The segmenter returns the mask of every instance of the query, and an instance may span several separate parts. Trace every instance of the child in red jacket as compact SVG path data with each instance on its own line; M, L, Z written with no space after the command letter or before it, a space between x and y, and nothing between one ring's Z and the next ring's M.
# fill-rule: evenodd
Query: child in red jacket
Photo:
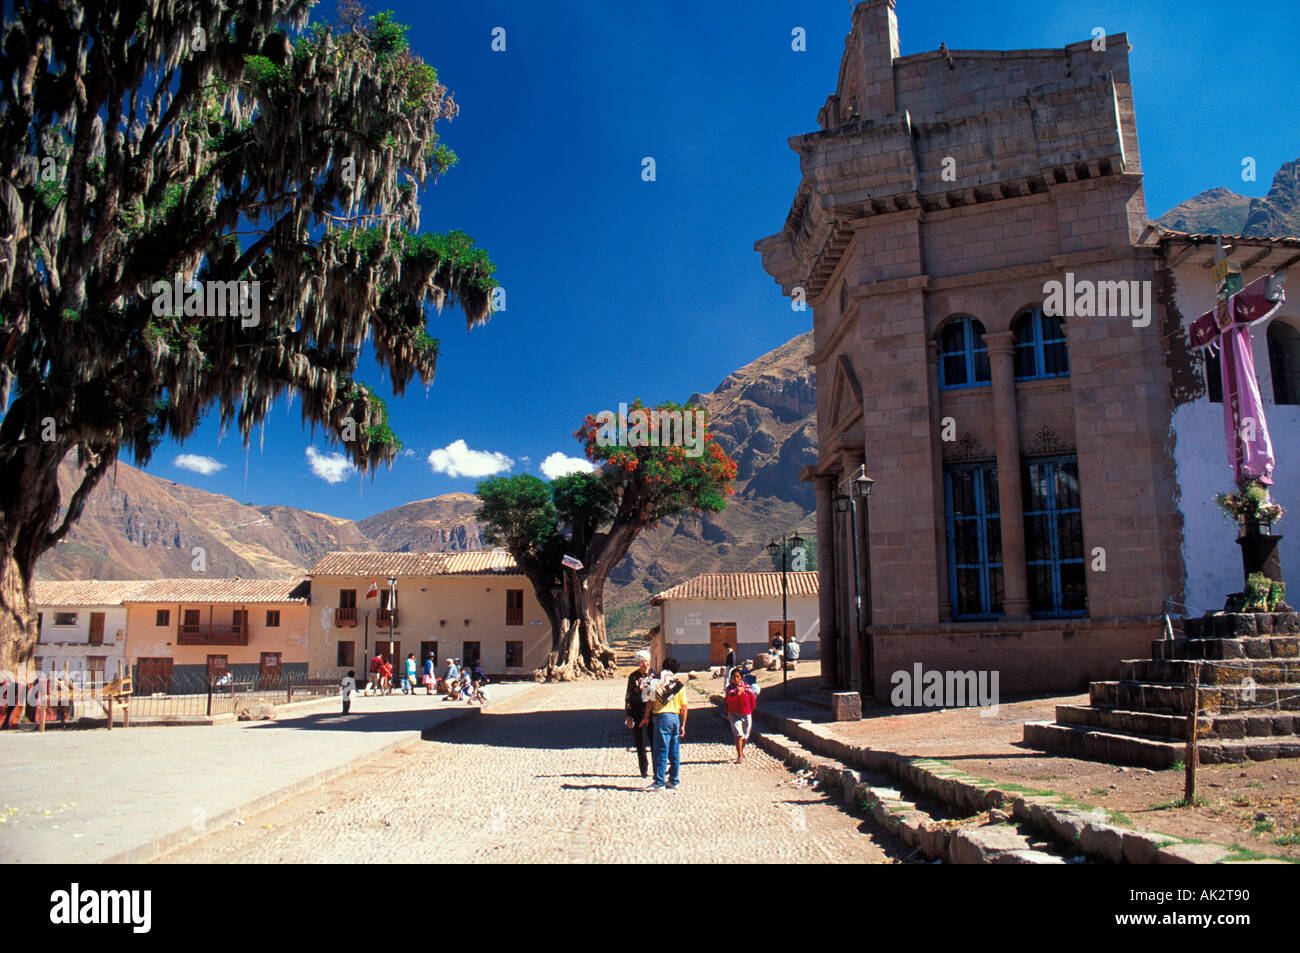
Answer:
M733 667L725 698L725 707L735 740L737 755L737 763L742 763L744 748L752 727L752 718L757 702L757 690L745 683L741 669Z

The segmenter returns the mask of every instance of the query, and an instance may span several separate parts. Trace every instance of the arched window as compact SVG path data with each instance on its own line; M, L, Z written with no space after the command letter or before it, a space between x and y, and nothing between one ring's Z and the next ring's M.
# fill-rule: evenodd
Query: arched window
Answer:
M1035 308L1017 317L1012 327L1015 343L1015 379L1022 380L1067 376L1069 372L1068 358L1065 331L1060 317L1045 314L1041 308Z
M976 386L988 383L991 378L989 361L984 338L985 329L981 322L971 317L961 317L946 324L939 333L939 364L940 386L945 389Z
M1275 320L1268 327L1266 335L1269 361L1273 384L1274 400L1277 404L1300 404L1300 330L1286 322Z

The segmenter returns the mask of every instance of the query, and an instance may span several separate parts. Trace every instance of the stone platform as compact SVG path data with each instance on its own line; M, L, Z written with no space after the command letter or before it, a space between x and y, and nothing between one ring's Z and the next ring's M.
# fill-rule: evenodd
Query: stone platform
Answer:
M1196 675L1199 669L1200 695L1197 722L1199 760L1203 763L1226 763L1300 756L1300 612L1277 613L1217 613L1185 621L1183 637L1152 642L1152 658L1123 661L1119 680L1091 683L1089 705L1057 705L1055 722L1027 722L1023 735L1025 744L1081 758L1165 768L1186 757L1187 717L1192 710Z

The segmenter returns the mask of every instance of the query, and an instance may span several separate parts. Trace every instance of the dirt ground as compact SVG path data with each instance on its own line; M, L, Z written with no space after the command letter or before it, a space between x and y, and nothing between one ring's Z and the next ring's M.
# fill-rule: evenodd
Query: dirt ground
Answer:
M1184 772L1181 768L1162 770L1118 766L1056 755L1024 745L1022 727L1025 721L1053 720L1056 704L1087 704L1086 694L1040 698L1007 699L996 709L910 710L867 704L862 721L836 724L836 735L847 743L942 760L971 775L1037 792L1056 793L1075 803L1111 811L1114 823L1242 849L1257 854L1300 861L1300 759L1199 766L1196 806L1178 807L1184 793ZM769 673L761 679L765 696L776 710L781 692L779 673ZM792 698L816 687L817 677L810 673L790 682ZM825 709L801 704L797 716L824 722L829 720Z

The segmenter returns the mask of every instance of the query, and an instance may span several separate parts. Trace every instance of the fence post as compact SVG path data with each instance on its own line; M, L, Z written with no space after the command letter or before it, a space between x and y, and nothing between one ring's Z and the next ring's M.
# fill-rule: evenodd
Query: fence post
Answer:
M206 714L210 717L212 713L213 684L210 673L207 677L207 699Z
M282 667L282 675L286 688L286 703L291 703L292 699L292 682L289 671Z
M1184 801L1189 806L1194 805L1196 794L1196 776L1198 764L1197 726L1199 710L1200 661L1195 666L1193 689L1193 702L1187 724L1187 747L1185 759L1185 790Z

